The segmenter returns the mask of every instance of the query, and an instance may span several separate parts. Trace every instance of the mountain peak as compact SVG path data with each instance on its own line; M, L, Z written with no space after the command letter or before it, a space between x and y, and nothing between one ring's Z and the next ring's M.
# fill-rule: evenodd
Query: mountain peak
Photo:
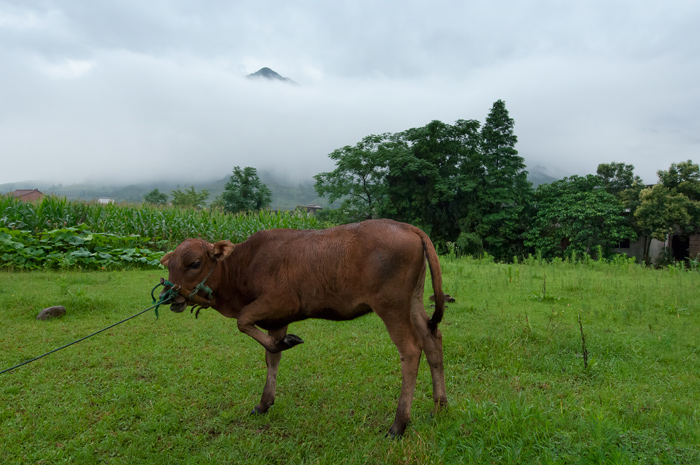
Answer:
M247 75L248 78L253 79L258 79L277 80L289 83L296 84L292 79L284 77L279 74L273 70L267 67L264 67L254 73Z

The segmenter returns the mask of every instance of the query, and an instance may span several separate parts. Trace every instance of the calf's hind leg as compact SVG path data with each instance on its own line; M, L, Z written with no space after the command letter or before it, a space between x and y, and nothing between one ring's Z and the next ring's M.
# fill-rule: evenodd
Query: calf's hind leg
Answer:
M267 370L266 381L260 403L255 406L251 414L263 414L267 412L269 408L274 404L278 369L282 354L282 352L270 353L272 352L266 350L265 355ZM285 337L287 330L286 325L283 329L267 331L270 336L276 339L281 339Z
M420 339L407 315L405 318L391 318L395 315L380 315L383 320L392 340L398 349L401 361L402 379L402 386L394 422L386 435L393 437L402 436L409 421L411 408L417 377L421 353Z
M428 326L428 315L426 314L421 296L420 298L414 298L412 302L412 320L420 336L427 361L430 367L433 389L433 396L436 409L447 405L447 401L443 360L442 334L438 328L433 333Z

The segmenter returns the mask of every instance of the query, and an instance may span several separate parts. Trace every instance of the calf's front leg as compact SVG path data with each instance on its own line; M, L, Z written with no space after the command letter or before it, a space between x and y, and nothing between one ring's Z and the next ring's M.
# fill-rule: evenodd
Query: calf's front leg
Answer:
M265 355L267 370L266 382L263 391L262 397L260 403L255 406L251 414L263 414L267 412L269 408L274 404L276 387L277 374L282 354L281 352L273 353L266 350ZM284 328L273 331L268 331L268 335L276 339L284 339L287 329L286 325Z
M286 334L286 325L284 328L284 332L281 337L274 337L279 331L271 331L267 335L256 326L256 322L261 321L275 321L278 313L258 301L256 301L242 309L237 319L238 330L253 338L257 341L269 352L274 354L291 348L304 342L300 337L292 334Z

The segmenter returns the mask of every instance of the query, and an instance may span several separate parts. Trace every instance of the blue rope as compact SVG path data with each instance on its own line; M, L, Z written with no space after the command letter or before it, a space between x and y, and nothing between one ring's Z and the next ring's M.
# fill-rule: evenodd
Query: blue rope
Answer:
M159 318L159 314L158 312L159 306L168 302L175 296L178 294L178 291L174 289L174 284L168 281L161 278L161 283L155 286L151 291L152 303L155 304L154 306L149 308L155 308L156 321ZM154 291L161 286L170 286L160 298L157 303L154 295Z
M168 303L173 296L177 291L173 292L171 288L163 294L157 303L154 296L153 298L153 292L160 284L151 291L153 299L154 305L145 309L138 313L98 331L58 348L50 351L44 354L4 370L0 371L0 375L13 370L27 364L35 361L48 355L68 347L98 334L143 314L155 307L156 319L158 319L158 307L163 304ZM165 283L172 285L166 281Z

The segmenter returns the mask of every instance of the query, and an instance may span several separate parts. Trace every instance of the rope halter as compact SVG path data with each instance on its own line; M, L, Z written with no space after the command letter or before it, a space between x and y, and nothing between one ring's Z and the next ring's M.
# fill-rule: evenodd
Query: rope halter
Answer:
M191 312L197 309L195 316L197 319L200 309L213 306L215 302L213 297L213 293L212 289L205 285L206 282L212 274L216 266L215 264L206 277L191 290L185 288L178 284L175 284L161 277L160 283L153 288L151 292L151 296L154 304L158 303L155 308L156 317L158 318L158 307L162 304L166 304L171 303L176 296L180 295L190 302L194 302ZM161 286L165 288L164 292L160 295L160 299L157 301L154 295L154 291ZM204 291L205 297L197 294Z

